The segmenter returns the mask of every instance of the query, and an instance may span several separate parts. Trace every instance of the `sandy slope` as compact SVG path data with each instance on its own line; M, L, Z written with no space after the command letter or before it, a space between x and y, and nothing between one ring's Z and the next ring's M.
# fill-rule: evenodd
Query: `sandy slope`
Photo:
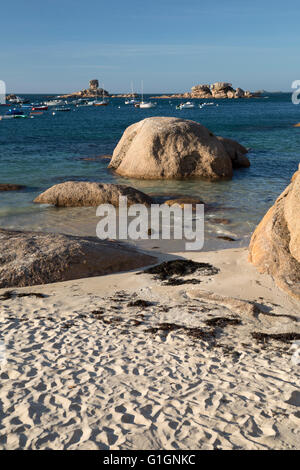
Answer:
M1 339L5 341L6 363L2 363L0 390L0 448L5 449L237 449L300 449L300 419L299 398L300 368L292 365L289 345L273 340L266 344L257 343L251 336L252 331L277 332L300 331L298 303L279 291L269 277L260 275L247 263L245 249L234 249L220 252L184 254L196 260L207 261L220 268L220 274L211 277L191 276L202 280L199 285L166 286L145 274L126 273L16 290L16 292L37 292L45 294L45 298L19 297L0 301ZM152 332L147 330L163 322L189 327L197 327L208 333L206 338L193 338L187 329ZM215 317L238 318L242 324L213 328L204 322ZM129 300L150 300L154 305L147 307L128 307ZM253 309L253 304L235 302L231 297L259 302L259 309ZM94 309L102 312L95 316ZM215 337L209 334L214 330Z

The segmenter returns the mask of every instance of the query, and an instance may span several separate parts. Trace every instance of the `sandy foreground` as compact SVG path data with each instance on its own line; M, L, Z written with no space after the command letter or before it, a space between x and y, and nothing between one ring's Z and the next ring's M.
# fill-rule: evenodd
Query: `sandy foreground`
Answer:
M196 273L188 277L200 279L202 283L166 286L148 274L126 273L13 290L17 293L42 293L44 297L29 296L0 300L1 323L0 338L0 449L296 449L300 449L300 366L293 365L290 344L274 340L259 342L251 336L251 332L283 333L300 331L299 315L300 305L277 288L269 276L258 274L255 268L247 263L247 249L240 248L216 252L180 254L196 261L209 262L220 269L220 274L205 277ZM217 317L239 321L212 326L206 322ZM150 306L127 306L138 298L151 302ZM163 329L161 323L174 325Z

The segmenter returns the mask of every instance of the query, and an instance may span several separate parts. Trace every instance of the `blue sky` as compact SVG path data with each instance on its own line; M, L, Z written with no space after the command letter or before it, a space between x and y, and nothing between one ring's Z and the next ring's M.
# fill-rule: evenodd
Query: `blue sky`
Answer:
M89 79L98 78L110 92L128 92L132 80L136 91L140 91L140 84L143 79L145 93L174 92L188 91L194 84L228 81L245 89L290 90L291 81L300 79L299 60L300 3L295 1L284 2L276 0L267 1L216 0L212 2L197 0L151 0L106 1L52 0L15 0L1 4L0 80L6 81L8 92L31 93L51 93L70 92L87 87Z

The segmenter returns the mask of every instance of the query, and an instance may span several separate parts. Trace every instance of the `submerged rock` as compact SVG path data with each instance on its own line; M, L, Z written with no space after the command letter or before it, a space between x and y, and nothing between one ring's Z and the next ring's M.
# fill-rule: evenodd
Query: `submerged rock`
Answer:
M177 179L199 177L214 180L232 178L232 162L236 157L229 154L227 150L230 141L230 153L236 143L236 148L244 148L236 142L227 139L223 141L199 123L193 121L170 117L154 117L145 119L130 126L126 129L113 154L109 167L115 170L118 174L129 177L148 179Z
M1 184L0 182L0 191L14 191L24 189L25 186L17 184L3 183Z
M294 174L290 184L283 192L266 214L256 229L252 236L249 248L249 261L253 263L261 273L267 273L273 276L277 284L291 295L300 299L300 165L299 170Z
M205 203L201 200L197 198L191 197L180 197L182 198L169 199L163 203L169 206L175 205L179 205L182 209L184 206L184 205L189 204L193 206L194 207L198 204L203 204Z
M139 268L156 262L156 258L139 252L132 248L116 242L100 240L94 237L77 237L58 234L31 232L11 231L0 229L1 255L0 260L0 288L15 287L22 287L102 275Z
M88 182L79 182L70 181L59 184L53 186L37 197L34 201L35 203L46 204L52 204L58 207L81 207L96 206L107 203L118 207L119 203L119 196L126 196L128 204L129 205L140 203L143 204L150 205L152 201L150 197L138 190L128 186L115 184Z
M92 157L80 157L79 160L86 161L98 161L107 160L111 160L112 155L108 155L104 154L105 155L101 155Z

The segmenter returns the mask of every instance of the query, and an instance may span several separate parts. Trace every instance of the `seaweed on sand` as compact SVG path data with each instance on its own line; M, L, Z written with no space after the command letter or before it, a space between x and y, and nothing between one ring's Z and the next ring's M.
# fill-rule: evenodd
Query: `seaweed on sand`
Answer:
M252 331L251 336L259 342L263 342L263 343L268 341L271 339L279 341L286 343L290 343L291 341L300 340L300 333L295 332L281 333L271 333L253 332Z
M170 278L170 279L163 283L163 285L168 286L176 286L186 284L199 284L201 281L198 279L193 278L191 279L174 278Z
M27 297L34 296L38 298L44 298L47 296L41 293L30 292L18 293L17 293L13 291L7 291L0 295L0 300L9 300L13 298L14 297Z
M173 276L184 276L195 273L196 271L200 274L205 276L214 275L218 274L219 269L215 267L208 263L199 262L195 262L191 260L179 259L164 262L159 265L151 267L143 271L144 273L149 274L154 274L156 279L163 280L167 280Z
M200 339L208 341L215 338L215 330L204 330L200 328L194 327L187 327L187 326L170 323L161 323L156 326L158 327L153 327L145 331L155 334L161 331L167 334L172 331L181 330L188 336L194 339Z
M239 325L242 323L240 319L236 318L216 317L215 317L205 321L206 325L211 326L223 328L227 326L228 325Z
M154 305L153 302L141 299L136 299L138 300L130 301L127 306L130 307L145 307L143 308L149 307Z

